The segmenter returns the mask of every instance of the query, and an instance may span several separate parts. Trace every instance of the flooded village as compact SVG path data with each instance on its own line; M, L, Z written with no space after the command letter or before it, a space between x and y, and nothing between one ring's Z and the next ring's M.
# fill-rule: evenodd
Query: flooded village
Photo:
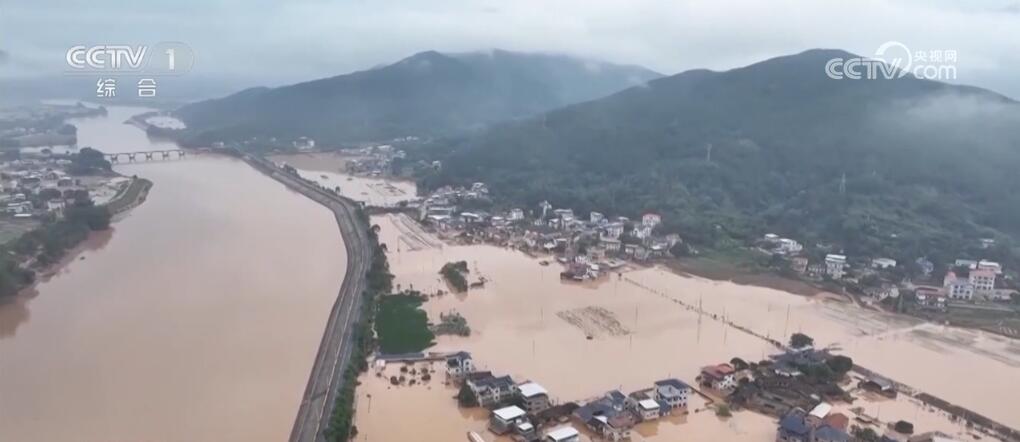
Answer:
M1020 386L986 381L1012 378L1020 364L1020 344L1006 334L956 327L918 315L906 315L880 307L885 299L907 299L892 289L859 294L837 289L833 281L873 279L896 264L877 258L866 263L832 253L823 260L803 264L804 279L818 278L807 295L679 273L662 264L671 255L694 253L678 235L656 235L661 218L653 212L633 220L593 213L583 216L549 205L489 212L470 201L488 197L485 183L418 196L412 183L387 180L380 172L399 151L366 149L352 158L322 152L275 157L304 177L367 204L399 291L415 291L433 329L451 315L463 319L471 333L437 333L432 346L418 354L377 354L358 381L354 440L625 440L744 440L748 441L935 440L1014 440L1020 419L1012 406ZM1009 296L1008 288L982 277L1000 272L995 263L976 259L967 275L946 276L946 285L903 288L950 302L996 302L994 296ZM758 247L799 267L797 241L765 234ZM465 262L466 291L439 272L446 264ZM953 298L953 287L970 284L970 299ZM919 310L927 298L909 297Z

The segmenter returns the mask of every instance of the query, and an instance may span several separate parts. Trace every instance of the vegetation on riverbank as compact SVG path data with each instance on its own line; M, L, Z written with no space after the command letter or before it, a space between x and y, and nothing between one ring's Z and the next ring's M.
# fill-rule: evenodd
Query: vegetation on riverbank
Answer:
M468 272L468 266L466 261L459 261L457 262L450 262L444 265L439 272L452 288L454 292L460 293L468 290L468 283L465 276Z
M362 294L363 298L360 319L351 336L355 343L351 356L351 365L344 368L343 377L325 433L326 440L330 442L344 442L357 434L357 430L353 425L355 391L359 374L367 370L367 357L375 347L374 329L377 299L392 290L393 275L390 273L387 259L374 229L368 231L369 241L373 251L372 261L366 275L366 289ZM360 211L356 214L368 224L367 215Z
M8 244L0 250L0 296L12 296L35 280L35 269L39 269L56 263L65 256L66 252L86 239L91 232L104 230L109 227L111 216L109 210L104 206L95 206L86 194L79 194L71 205L65 208L63 217L45 220L42 225Z

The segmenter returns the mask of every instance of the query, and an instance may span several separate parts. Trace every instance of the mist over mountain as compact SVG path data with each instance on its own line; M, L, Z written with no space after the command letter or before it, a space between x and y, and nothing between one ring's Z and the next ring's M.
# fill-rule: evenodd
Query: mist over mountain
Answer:
M883 254L909 260L939 250L964 250L981 237L999 238L1002 245L1020 233L1020 103L986 90L907 77L878 80L834 80L826 76L824 64L833 57L855 57L843 51L813 50L722 72L695 70L655 80L599 100L569 106L523 121L505 123L472 137L433 146L430 155L444 159L442 172L422 177L424 187L484 180L494 192L520 204L533 205L545 199L559 206L634 216L647 209L664 213L668 230L676 231L698 244L715 245L771 231L790 234L808 243L825 242L852 253Z
M447 54L432 51L419 53L387 66L278 88L252 88L224 98L204 101L182 107L176 112L188 124L191 142L233 141L255 137L289 139L305 136L327 143L340 143L387 140L397 137L447 135L480 129L495 122L524 117L565 105L601 97L661 76L641 67L615 65L558 55L528 54L495 50L486 52Z

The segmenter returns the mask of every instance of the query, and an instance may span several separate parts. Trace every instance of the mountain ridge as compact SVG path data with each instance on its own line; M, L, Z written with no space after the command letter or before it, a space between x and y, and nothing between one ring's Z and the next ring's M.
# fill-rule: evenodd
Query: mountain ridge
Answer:
M556 109L525 121L508 122L454 142L432 146L430 154L443 160L443 171L420 178L424 188L481 180L514 203L531 205L546 199L555 205L634 216L647 209L666 213L666 227L705 245L746 239L767 229L801 235L806 241L834 243L852 253L923 256L937 241L947 244L939 249L964 249L972 238L1020 235L1020 197L1020 180L1015 172L1020 166L1020 103L985 89L906 77L883 80L836 80L826 77L824 65L830 58L855 56L839 50L811 50L724 71L693 70L657 79L603 98Z
M332 143L384 140L397 137L446 135L476 130L496 122L525 117L568 104L599 97L660 76L651 70L557 55L495 51L446 54L435 51L420 52L385 66L274 88L252 88L227 97L187 105L175 111L189 126L188 137L194 142L233 141L252 136L285 138L310 137Z

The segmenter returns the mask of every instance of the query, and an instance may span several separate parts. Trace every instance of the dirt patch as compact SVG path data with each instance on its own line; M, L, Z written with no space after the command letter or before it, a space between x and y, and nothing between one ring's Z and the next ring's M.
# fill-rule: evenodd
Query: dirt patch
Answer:
M751 273L732 264L710 259L686 259L682 260L669 260L664 263L666 268L682 276L696 276L717 281L728 281L738 284L770 288L804 296L813 296L829 290L804 281L787 278L779 275L767 273Z
M605 308L592 306L574 309L557 312L557 316L574 326L582 330L587 337L596 338L610 336L622 336L630 334L630 331L623 326L616 318L614 314Z

